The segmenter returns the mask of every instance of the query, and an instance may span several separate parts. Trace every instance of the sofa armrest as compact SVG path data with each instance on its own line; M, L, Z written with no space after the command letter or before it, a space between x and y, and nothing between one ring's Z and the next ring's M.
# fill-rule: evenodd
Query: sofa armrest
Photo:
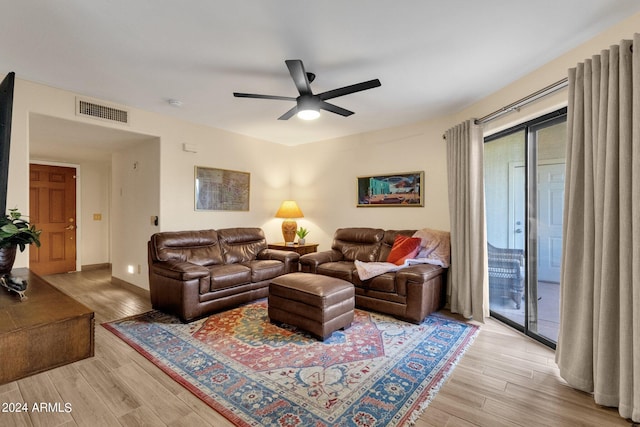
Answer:
M396 280L400 280L405 283L409 282L420 283L426 282L432 278L441 275L443 268L429 264L417 264L398 270L396 273Z
M331 262L335 262L343 260L343 255L341 252L332 249L332 250L306 254L301 256L299 261L301 265L301 270L304 272L313 273L317 273L317 267L324 263Z
M257 254L257 259L268 260L278 260L286 263L289 262L297 262L300 256L299 254L293 251L289 251L276 249L264 249Z
M206 267L183 261L169 260L171 261L156 262L151 265L151 273L161 276L180 281L186 281L206 277L210 275L210 271Z
M446 285L446 279L447 269L438 266L427 264L420 264L402 269L396 272L396 282L399 289L402 288L406 294L406 305L404 319L414 323L420 323L429 314L440 309L444 302L443 298Z
M283 262L285 265L285 273L298 272L298 261L300 256L297 252L283 250L273 249L264 249L257 254L257 259L266 260L277 260Z

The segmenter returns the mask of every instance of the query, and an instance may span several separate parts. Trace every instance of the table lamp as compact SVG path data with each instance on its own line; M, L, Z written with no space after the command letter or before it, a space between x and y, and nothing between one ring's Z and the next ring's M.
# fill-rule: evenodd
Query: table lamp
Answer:
M300 218L305 217L295 201L287 200L282 203L275 216L277 218L285 218L282 224L282 231L285 243L286 244L293 243L297 229L297 224L294 218Z

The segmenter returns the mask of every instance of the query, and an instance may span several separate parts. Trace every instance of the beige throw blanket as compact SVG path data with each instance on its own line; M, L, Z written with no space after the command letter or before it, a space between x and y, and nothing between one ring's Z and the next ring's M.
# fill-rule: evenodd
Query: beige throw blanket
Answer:
M421 245L422 249L417 256L418 259L423 258L427 259L432 264L439 265L445 268L448 268L450 264L450 233L446 231L435 230L426 228L416 231L412 237L418 237L422 240Z
M412 237L417 237L421 238L421 249L415 259L409 259L399 266L392 263L384 262L364 262L356 260L355 264L360 280L366 280L388 272L396 271L412 265L425 263L437 265L447 268L450 264L450 232L429 229L425 228L417 231Z

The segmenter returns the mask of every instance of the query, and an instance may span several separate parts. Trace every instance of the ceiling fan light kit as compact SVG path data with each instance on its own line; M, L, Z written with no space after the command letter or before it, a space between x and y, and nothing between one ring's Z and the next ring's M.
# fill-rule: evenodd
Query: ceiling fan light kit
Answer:
M319 111L311 109L304 109L306 110L302 110L298 111L297 115L300 119L307 120L313 120L317 119L320 115Z
M312 120L317 119L320 115L319 108L318 104L312 96L302 95L297 98L297 115L300 119L307 120Z
M355 113L327 102L327 100L357 92L381 86L380 80L376 79L328 91L318 94L313 94L310 84L316 77L314 73L307 73L301 60L286 60L285 62L296 87L300 95L296 98L280 96L255 94L234 92L234 97L278 100L296 101L296 105L277 119L282 120L287 120L295 115L304 120L313 120L320 116L319 110L322 109L346 117Z

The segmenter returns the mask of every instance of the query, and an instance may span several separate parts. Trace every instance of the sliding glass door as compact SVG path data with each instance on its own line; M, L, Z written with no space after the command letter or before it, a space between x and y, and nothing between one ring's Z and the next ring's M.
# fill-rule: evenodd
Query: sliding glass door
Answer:
M559 111L485 138L485 186L489 272L490 306L492 315L550 345L556 345L559 322L559 291L564 188L566 132L566 109Z

